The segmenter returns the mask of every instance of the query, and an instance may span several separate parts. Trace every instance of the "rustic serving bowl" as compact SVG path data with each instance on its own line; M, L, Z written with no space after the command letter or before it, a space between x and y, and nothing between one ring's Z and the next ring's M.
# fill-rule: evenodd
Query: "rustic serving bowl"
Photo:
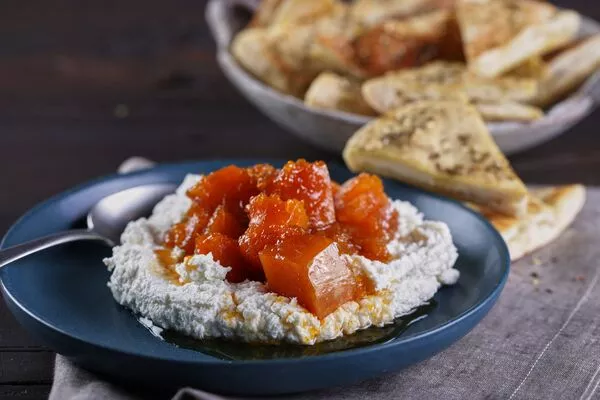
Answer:
M277 91L250 75L238 64L229 51L229 46L233 37L247 22L237 9L245 8L251 11L259 1L253 0L212 0L207 4L206 18L217 45L217 60L225 75L240 92L262 112L275 122L298 136L319 147L336 152L341 152L348 138L372 118L339 111L321 110L308 107L300 99ZM531 148L549 140L563 133L590 113L600 100L600 71L587 80L583 86L569 97L553 106L542 119L531 123L505 122L487 124L490 130L500 148L508 155ZM580 35L587 35L600 32L600 23L583 16Z

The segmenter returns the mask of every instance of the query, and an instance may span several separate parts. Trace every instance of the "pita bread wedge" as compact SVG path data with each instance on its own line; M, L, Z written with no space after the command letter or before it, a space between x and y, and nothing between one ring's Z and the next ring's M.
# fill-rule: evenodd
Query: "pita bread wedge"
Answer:
M527 60L510 71L505 75L520 78L529 78L538 80L542 79L547 75L548 71L548 67L544 59L540 56L536 56Z
M485 121L490 122L515 121L516 122L529 122L537 120L543 117L544 113L541 109L536 107L514 102L504 102L502 103L475 103L474 105L477 109Z
M469 104L452 101L420 101L396 109L366 125L354 134L347 143L343 153L344 160L352 171L366 171L386 176L439 193L478 204L482 204L493 210L512 216L522 215L526 212L527 190L491 137L477 110Z
M452 63L433 62L421 68L407 70L390 73L383 76L368 80L362 84L362 94L366 102L374 109L381 113L385 113L398 107L420 100L447 100L458 101L466 103L469 99L462 83L462 76L465 70L462 64Z
M323 16L309 24L273 23L267 28L247 28L237 34L230 47L231 53L242 66L256 77L279 91L301 98L312 80L321 72L327 70L343 72L350 75L361 75L354 69L354 55L351 41L358 35L360 28L357 24L349 19L349 9L343 6L334 8L331 13Z
M586 37L584 36L579 36L573 40L558 48L549 53L545 54L540 58L546 63L550 61L559 55L564 52L572 49L578 46L586 40L594 36L592 35Z
M310 26L304 26L293 29L283 29L269 30L261 28L251 28L243 30L237 34L233 41L230 49L232 54L245 69L256 77L279 91L299 97L303 95L312 80L318 73L310 67L309 48L314 36L314 29Z
M467 203L468 206L483 215L498 231L509 246L509 250L511 253L511 260L515 260L515 256L522 256L522 251L516 251L518 247L526 247L531 245L529 242L540 239L538 235L530 240L524 233L530 233L537 228L539 234L540 228L550 228L554 221L554 214L551 208L541 200L533 196L529 196L527 206L527 210L525 214L519 217L510 217L489 209L484 206L479 206ZM519 244L511 247L510 244L516 242Z
M576 36L580 22L580 15L573 11L558 11L553 5L532 0L460 0L457 6L457 19L460 27L469 68L473 73L485 77L495 77L507 72L533 57L542 55L562 46L570 41Z
M311 107L325 109L337 110L364 115L375 115L374 111L363 99L361 93L361 86L360 82L329 72L323 72L312 83L305 95L305 104Z
M571 224L584 206L586 197L586 191L585 186L578 184L567 185L541 188L532 189L531 193L539 198L546 204L552 208L555 216L555 225L557 230L556 237Z
M373 26L385 20L392 19L399 19L438 9L452 8L456 0L356 0L351 5L353 18L368 26Z
M361 78L364 74L356 64L355 58L354 41L365 30L359 23L350 18L349 7L337 9L330 15L326 18L321 19L315 22L314 26L315 30L315 36L310 48L310 57L312 66L320 71L332 71Z
M452 100L465 102L470 101L485 103L507 103L533 99L537 92L538 85L535 80L526 78L504 77L493 79L483 78L470 74L462 63L437 61L418 68L390 73L367 81L363 84L362 91L364 97L368 104L376 110L382 113L415 100Z
M528 204L527 213L523 216L518 218L510 217L470 204L469 206L479 212L490 221L503 237L508 246L512 262L548 244L559 236L573 221L582 208L585 201L585 188L581 185L566 185L531 189Z
M490 79L482 78L466 72L463 78L463 82L464 88L471 100L477 102L485 102L489 103L498 102L517 102L528 101L536 95L539 86L537 80L529 78L521 78L509 76Z
M540 82L540 90L538 96L532 102L537 105L544 107L552 104L560 100L578 87L590 76L600 69L600 34L586 39L575 46L564 51L553 58L548 63L548 72L544 79Z

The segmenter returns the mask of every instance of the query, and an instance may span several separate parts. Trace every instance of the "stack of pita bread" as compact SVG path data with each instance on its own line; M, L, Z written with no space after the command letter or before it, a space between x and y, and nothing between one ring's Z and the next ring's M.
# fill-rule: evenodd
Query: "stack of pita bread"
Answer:
M600 68L600 35L584 38L578 38L580 17L576 12L561 9L541 0L357 0L346 2L339 0L263 0L248 27L237 34L231 45L231 52L240 64L256 77L277 90L303 99L309 107L338 110L370 116L385 113L401 105L420 100L457 100L473 104L486 121L532 121L542 117L546 108L575 90L588 77Z
M353 171L365 171L382 175L457 199L479 212L493 224L503 237L509 248L511 259L515 260L543 246L559 236L574 219L581 209L585 201L585 188L580 185L570 185L528 189L514 171L491 137L476 107L456 99L444 100L419 100L397 107L385 115L372 121L355 133L347 143L343 155L346 164Z

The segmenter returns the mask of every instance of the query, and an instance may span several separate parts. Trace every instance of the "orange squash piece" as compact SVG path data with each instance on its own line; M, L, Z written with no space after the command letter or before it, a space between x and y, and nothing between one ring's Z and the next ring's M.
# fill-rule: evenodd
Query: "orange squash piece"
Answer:
M304 205L301 201L293 199L288 200L284 200L277 195L267 195L262 193L252 198L246 209L250 221L250 225L274 225L297 226L306 229L309 227L309 219Z
M291 298L295 297L302 306L321 319L325 317L343 304L356 298L357 292L357 281L352 271L339 254L337 246L331 239L324 236L307 234L283 240L274 247L268 248L260 252L260 259L263 266L269 289L281 295Z
M310 163L305 160L301 159L295 162L290 161L282 168L277 176L267 188L267 192L271 194L277 194L284 200L294 199L303 201L310 220L311 227L318 229L328 226L335 222L335 210L330 178L327 166L324 162L320 161L314 163Z
M205 176L194 186L188 190L187 195L191 198L211 211L222 204L231 212L242 213L245 206L253 195L259 194L255 181L250 175L247 170L233 165L230 165Z
M334 181L332 181L331 184L332 195L335 202L335 199L338 193L341 189L341 185L338 183ZM335 203L334 204L335 206Z
M220 233L232 238L237 239L243 234L246 228L245 224L234 214L229 211L222 205L217 207L207 225L205 229L205 234Z
M397 229L397 216L391 208L389 199L385 194L383 184L379 178L373 175L365 174L360 175L345 182L337 192L335 197L336 217L351 237L351 241L360 249L359 253L368 258L383 261L390 260L386 245L390 238L391 233Z
M197 210L196 212L188 215L183 221L172 226L165 236L164 243L167 247L171 248L178 247L184 250L186 254L190 254L193 252L195 239L198 234L202 233L208 222L210 215L203 211Z
M244 258L240 252L237 240L220 233L214 233L207 235L201 235L197 237L195 244L195 254L207 254L211 253L214 259L218 261L222 265L231 268L226 277L228 281L234 283L241 282L249 277Z
M338 244L338 247L341 254L359 254L360 249L353 241L352 234L351 230L347 227L337 222L321 232L325 235L330 238Z
M257 164L246 169L249 174L254 181L254 183L259 191L264 191L272 182L278 174L278 170L274 167L269 164Z
M366 221L368 217L373 215L389 204L389 200L384 191L383 184L381 180L376 176L363 173L345 182L338 191L335 199L336 211L336 215L339 222L355 225L363 223L366 229L372 226L374 221Z
M241 252L256 272L262 269L258 253L267 247L271 246L284 237L293 236L304 233L309 225L309 220L302 202L298 200L291 200L283 201L276 195L266 195L262 193L252 198L246 209L250 220L249 226L245 233L240 237L239 242Z

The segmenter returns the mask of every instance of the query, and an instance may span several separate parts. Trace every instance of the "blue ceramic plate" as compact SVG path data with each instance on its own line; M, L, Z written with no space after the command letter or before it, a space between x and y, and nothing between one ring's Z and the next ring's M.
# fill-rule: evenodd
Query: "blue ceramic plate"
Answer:
M98 243L75 243L48 250L18 261L0 270L3 294L8 306L22 325L48 346L84 367L123 382L151 385L193 386L212 391L242 394L280 394L348 384L398 370L427 358L449 346L470 331L486 314L498 298L509 273L509 258L506 246L499 235L485 220L459 204L392 181L384 181L389 197L411 201L430 219L442 220L450 226L459 254L457 265L462 275L456 285L443 288L434 296L437 306L424 318L410 325L407 330L382 343L320 355L275 358L266 360L226 360L201 352L179 347L154 337L132 314L114 301L106 285L109 274L101 260L110 254L110 249ZM78 225L92 205L108 194L137 185L156 182L179 182L187 172L206 173L228 164L249 165L266 160L228 160L222 161L186 163L162 166L134 174L101 178L54 197L30 211L13 226L3 240L2 248ZM352 176L348 170L338 165L329 165L333 179L343 181Z

